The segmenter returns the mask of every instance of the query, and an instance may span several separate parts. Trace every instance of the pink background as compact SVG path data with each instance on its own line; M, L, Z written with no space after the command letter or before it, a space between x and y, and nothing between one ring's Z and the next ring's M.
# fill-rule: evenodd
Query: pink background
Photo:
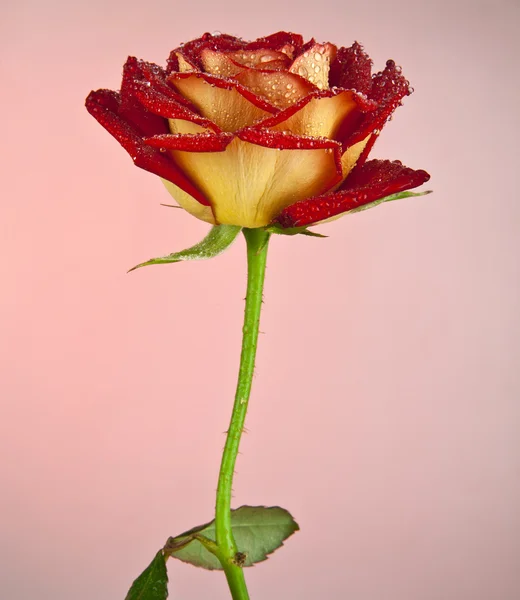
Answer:
M247 573L252 599L459 600L515 600L520 597L519 302L518 102L519 6L515 0L358 2L157 2L24 0L3 6L0 26L2 94L1 200L0 391L1 516L0 563L2 596L10 600L123 600L130 583L168 537L212 517L217 470L234 391L245 281L243 241L215 261L150 268L127 275L125 270L144 259L186 247L202 238L208 227L183 213L159 206L169 198L158 179L133 167L127 155L87 113L82 104L91 88L119 86L122 65L128 53L163 64L172 46L217 29L251 39L284 28L346 45L358 38L381 68L388 57L398 61L416 90L378 141L372 156L395 159L432 173L433 196L401 201L320 227L329 239L277 238L272 242L255 386L235 486L235 504L279 504L291 510L302 528L277 555ZM224 577L175 562L170 565L172 600L228 599Z

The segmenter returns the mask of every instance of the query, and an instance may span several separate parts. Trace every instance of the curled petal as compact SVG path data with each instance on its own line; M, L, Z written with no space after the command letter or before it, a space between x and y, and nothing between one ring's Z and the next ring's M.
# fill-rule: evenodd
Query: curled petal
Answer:
M89 112L123 147L130 155L136 165L165 179L172 182L189 194L197 201L202 204L209 205L208 201L179 168L175 164L170 156L166 156L157 149L145 144L139 130L133 123L126 120L120 113L121 101L120 94L109 90L98 90L90 93L86 100L86 107Z
M232 132L249 125L278 110L266 100L241 85L237 82L202 73L171 73L169 80L174 87L194 104L201 115L215 123L223 131Z
M429 180L429 174L422 170L414 170L406 167L398 161L378 160L373 160L366 163L360 168L355 170L347 179L340 189L334 192L306 199L289 206L282 211L275 220L285 228L307 226L330 218L381 198L419 186Z

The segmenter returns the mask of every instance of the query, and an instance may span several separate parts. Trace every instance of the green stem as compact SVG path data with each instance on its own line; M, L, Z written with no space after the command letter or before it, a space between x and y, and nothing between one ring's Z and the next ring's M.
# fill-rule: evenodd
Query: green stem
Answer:
M234 405L222 458L217 489L215 524L217 545L221 555L220 559L226 576L233 600L250 600L242 568L238 565L235 557L238 551L231 527L231 501L233 477L240 442L245 420L252 383L258 336L269 234L262 229L243 229L247 247L248 278L240 365Z

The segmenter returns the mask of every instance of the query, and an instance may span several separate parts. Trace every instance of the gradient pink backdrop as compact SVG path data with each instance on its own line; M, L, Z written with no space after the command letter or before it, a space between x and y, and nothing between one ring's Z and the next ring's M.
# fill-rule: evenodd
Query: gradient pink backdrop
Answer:
M212 517L217 469L233 395L238 357L245 277L243 241L215 261L150 268L127 275L125 271L139 261L191 245L205 234L207 226L183 213L158 206L169 198L156 177L134 168L124 150L84 111L84 99L91 88L119 86L122 63L128 54L163 63L171 48L207 31L221 30L251 39L283 28L347 45L358 38L381 68L388 57L402 64L416 92L397 113L373 151L376 157L394 158L432 173L433 196L395 203L323 226L328 240L277 237L272 243L255 386L235 486L235 504L279 504L292 510L302 528L273 559L247 572L253 600L515 600L520 597L519 302L518 94L519 6L517 1L357 2L157 2L27 0L3 6L0 26L2 95L0 348L1 590L7 600L123 600L130 583L168 537ZM170 567L172 600L228 599L224 577L174 562Z

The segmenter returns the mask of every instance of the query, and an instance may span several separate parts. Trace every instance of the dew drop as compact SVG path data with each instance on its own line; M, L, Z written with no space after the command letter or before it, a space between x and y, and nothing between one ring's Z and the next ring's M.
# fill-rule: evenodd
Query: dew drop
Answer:
M291 90L293 88L293 84L292 83L288 83L286 86L287 90Z
M319 73L321 69L322 68L318 65L317 64L314 68L314 71L317 73Z
M309 57L309 53L307 52L306 51L303 55L304 58L308 58Z
M322 59L322 55L318 52L317 51L314 55L314 59L317 61L321 61Z
M299 66L298 69L298 74L303 77L306 77L308 73L307 68L303 66Z

